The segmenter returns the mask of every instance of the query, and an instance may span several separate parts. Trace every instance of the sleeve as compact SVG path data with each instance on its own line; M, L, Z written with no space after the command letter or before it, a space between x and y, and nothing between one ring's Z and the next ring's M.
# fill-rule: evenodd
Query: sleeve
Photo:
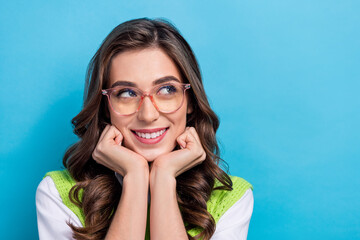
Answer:
M253 210L254 201L253 194L252 190L249 188L241 198L229 209L225 213L219 220L216 226L215 234L211 237L211 240L246 240L248 232L249 225Z
M47 176L40 183L37 189L36 194L36 203L37 219L39 235L40 240L54 239L55 238L61 240L68 240L73 239L72 234L72 229L66 224L69 222L78 227L82 225L78 218L68 207L64 205L61 198L51 177Z

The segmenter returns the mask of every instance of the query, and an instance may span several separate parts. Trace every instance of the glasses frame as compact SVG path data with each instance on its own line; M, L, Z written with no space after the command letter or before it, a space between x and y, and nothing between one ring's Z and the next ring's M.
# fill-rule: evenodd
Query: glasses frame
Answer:
M170 114L175 112L181 108L183 104L184 100L185 92L186 90L191 88L191 85L188 83L177 83L171 83L180 85L183 89L183 97L181 103L177 109L173 111L168 112L164 111L161 111L156 104L156 103L153 98L153 96L156 92L155 91L160 87L168 85L169 83L160 84L155 86L148 92L143 91L140 89L136 87L118 86L112 88L106 89L102 89L102 95L103 95L107 96L108 102L113 112L120 116L129 116L138 112L140 109L142 105L143 101L145 97L149 97L152 103L158 112ZM116 90L120 88L124 88L131 89L141 93L141 98L138 107L134 113L127 114L123 114L119 113L112 107L111 100L111 93Z

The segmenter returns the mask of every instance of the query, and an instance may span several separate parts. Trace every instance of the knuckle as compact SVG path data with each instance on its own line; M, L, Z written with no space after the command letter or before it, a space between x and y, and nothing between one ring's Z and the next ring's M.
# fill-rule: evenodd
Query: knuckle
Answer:
M200 156L198 157L203 156L204 152L205 153L203 149L199 149L198 152L198 156Z
M103 143L99 143L96 148L96 150L99 154L100 153L104 152L104 148Z
M96 156L95 149L92 153L92 157L96 162Z
M202 148L199 152L199 156L198 154L200 160L203 161L204 161L206 157L206 153Z
M96 149L92 152L92 158L97 162L99 158L98 157L98 153Z
M104 147L103 144L100 143L99 142L92 153L92 156L94 160L99 160L100 156L102 155L104 151Z

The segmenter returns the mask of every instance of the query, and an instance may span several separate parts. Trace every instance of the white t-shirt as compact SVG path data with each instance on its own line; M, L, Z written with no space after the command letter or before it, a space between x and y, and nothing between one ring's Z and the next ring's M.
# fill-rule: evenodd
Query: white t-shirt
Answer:
M69 222L76 226L82 226L82 225L79 219L67 206L63 204L62 200L51 177L47 176L40 183L36 192L36 204L38 228L40 240L56 239L61 240L72 240L72 229L66 224ZM253 211L253 205L254 203L252 190L249 188L241 198L230 208L225 212L216 225L216 229L214 234L211 238L211 240L246 240L247 236L250 219ZM121 184L121 179L117 176Z

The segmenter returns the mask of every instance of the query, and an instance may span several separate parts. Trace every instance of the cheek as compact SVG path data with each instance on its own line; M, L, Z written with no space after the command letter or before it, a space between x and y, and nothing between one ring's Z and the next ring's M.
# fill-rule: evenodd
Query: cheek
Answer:
M185 131L187 119L187 113L186 115L187 110L185 107L180 113L179 111L179 115L175 121L177 125L177 130L178 128L179 135L183 132Z
M124 134L124 130L126 125L131 121L129 118L130 117L120 117L113 114L110 114L110 118L111 124L117 128L122 134Z
M133 145L129 142L130 136L132 133L126 129L128 125L131 121L132 120L127 117L120 117L122 118L112 116L111 119L111 124L117 128L121 133L123 137L123 146L124 146L130 149L134 150L131 146Z

